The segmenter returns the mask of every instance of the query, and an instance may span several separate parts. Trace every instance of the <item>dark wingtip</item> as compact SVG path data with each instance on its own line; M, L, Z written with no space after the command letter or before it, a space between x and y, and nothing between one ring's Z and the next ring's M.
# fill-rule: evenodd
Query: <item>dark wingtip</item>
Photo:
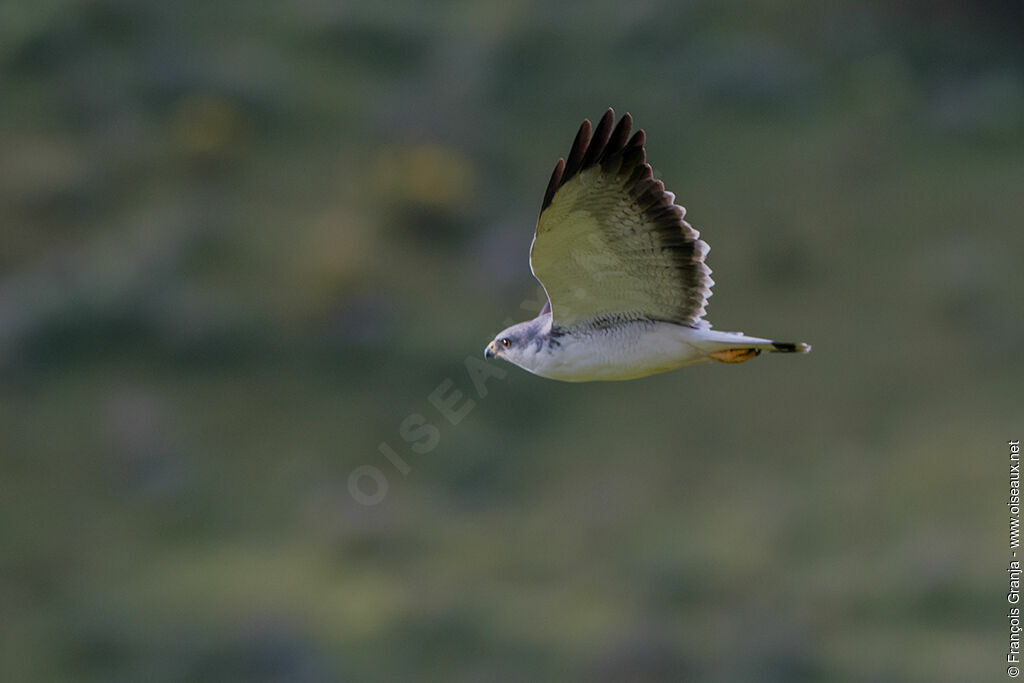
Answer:
M585 153L580 163L579 170L585 169L595 164L604 153L611 135L614 122L614 112L610 107L602 117L595 129L594 129Z
M562 183L566 182L582 169L582 163L591 141L591 136L592 126L589 119L584 119L576 136L565 163L565 169L563 174Z
M627 111L615 125L615 113L613 108L608 107L595 128L588 119L584 119L571 146L568 156L557 164L547 187L542 204L542 210L550 205L557 190L577 174L595 165L617 165L625 152L632 151L628 160L630 166L644 163L643 147L645 139L643 131L638 131L630 138L633 120Z
M547 187L542 204L542 210L550 205L554 195L563 182L563 176L565 165L565 160L560 157L554 168Z

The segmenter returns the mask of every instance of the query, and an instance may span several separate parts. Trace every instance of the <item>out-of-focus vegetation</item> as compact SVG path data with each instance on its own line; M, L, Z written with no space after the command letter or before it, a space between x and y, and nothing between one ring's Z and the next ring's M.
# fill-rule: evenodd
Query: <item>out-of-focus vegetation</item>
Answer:
M1024 329L1024 22L1018 2L424 2L42 0L5 6L0 23L0 664L7 681L373 681L986 680L1005 675L1006 439L1021 438ZM813 343L810 357L763 357L740 367L705 366L628 383L564 385L511 369L480 398L463 366L535 294L526 256L547 176L581 122L612 105L648 130L648 156L709 243L717 283L709 311L715 327ZM348 491L351 472L376 466L390 485L379 505L361 506ZM402 439L401 425L413 413L438 429L437 448L420 454ZM455 426L427 398L440 387L478 401ZM410 466L405 476L377 449L384 441Z

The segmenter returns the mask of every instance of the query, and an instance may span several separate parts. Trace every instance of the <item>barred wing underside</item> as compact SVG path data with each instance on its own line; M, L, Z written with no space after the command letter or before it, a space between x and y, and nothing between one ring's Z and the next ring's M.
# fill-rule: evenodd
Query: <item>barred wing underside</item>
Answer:
M709 327L702 319L713 282L704 260L709 247L684 219L685 210L674 203L675 196L653 177L651 166L646 162L642 129L630 137L631 117L626 113L613 130L614 112L609 108L591 135L591 123L584 120L566 162L559 159L548 186L531 250L531 269L548 293L555 326L566 327L629 319L661 320L696 327Z

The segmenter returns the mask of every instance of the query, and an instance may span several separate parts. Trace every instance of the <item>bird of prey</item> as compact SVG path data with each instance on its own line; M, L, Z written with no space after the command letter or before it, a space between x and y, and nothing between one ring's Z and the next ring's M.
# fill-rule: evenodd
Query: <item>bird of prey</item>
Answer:
M595 128L584 119L566 160L559 159L548 183L530 252L530 268L549 298L536 318L515 324L496 335L485 349L485 358L499 357L539 376L571 382L633 379L709 361L740 364L762 352L807 353L811 347L805 343L778 342L734 332L713 331L703 315L713 282L704 259L710 248L684 219L685 210L654 176L646 157L644 130L631 135L632 119L628 112L614 125L614 111L609 108Z

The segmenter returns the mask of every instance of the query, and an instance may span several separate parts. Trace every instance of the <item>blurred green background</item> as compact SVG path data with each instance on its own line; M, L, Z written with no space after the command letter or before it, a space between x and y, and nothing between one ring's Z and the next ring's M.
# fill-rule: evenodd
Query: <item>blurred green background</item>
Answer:
M1018 2L670 2L430 2L41 0L0 9L0 657L5 681L999 681L1006 675L1007 439L1021 438L1024 329L1024 15ZM708 315L715 327L813 344L809 357L764 357L738 367L703 366L631 382L572 385L543 380L506 365L480 398L464 367L509 320L532 317L538 305L526 258L547 175L583 120L610 105L648 131L648 157L709 243L716 284ZM349 478L371 467L387 479L372 507L353 498ZM427 398L437 390L477 401L455 426ZM403 439L404 432L432 424L440 441L424 454ZM377 448L383 441L409 466L403 475Z

